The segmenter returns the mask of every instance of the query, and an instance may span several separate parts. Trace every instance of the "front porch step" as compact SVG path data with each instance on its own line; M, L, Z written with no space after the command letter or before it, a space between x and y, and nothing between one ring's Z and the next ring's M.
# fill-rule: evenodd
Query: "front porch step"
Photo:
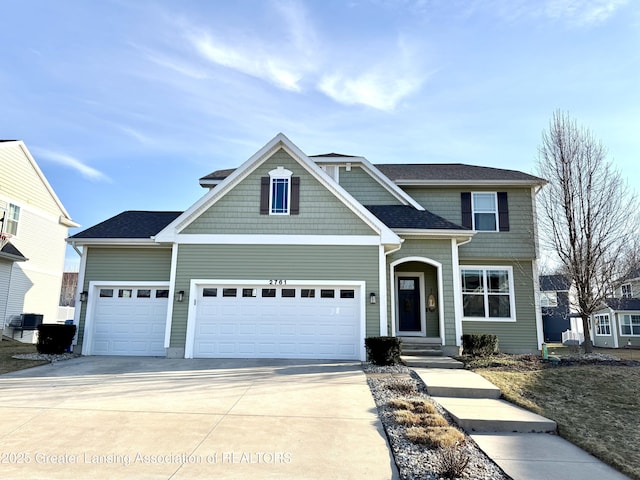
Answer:
M425 356L401 355L401 359L404 364L409 367L418 368L441 369L463 369L463 364L449 357L439 356Z
M398 336L399 339L402 340L403 345L422 344L436 345L441 346L441 339L438 337L430 337L408 336L410 337L404 336Z
M407 346L403 345L401 349L402 355L415 356L442 356L443 352L441 346Z
M511 404L503 400L491 399L439 397L433 397L433 400L440 404L452 417L457 424L468 433L475 432L517 432L521 433L540 432L556 432L556 422Z

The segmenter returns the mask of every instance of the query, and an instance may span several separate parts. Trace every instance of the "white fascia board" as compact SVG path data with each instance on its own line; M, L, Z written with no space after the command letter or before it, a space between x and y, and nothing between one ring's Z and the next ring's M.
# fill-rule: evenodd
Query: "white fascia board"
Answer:
M138 239L124 238L78 238L68 237L65 241L71 245L92 245L96 246L100 245L109 246L153 246L160 247L160 245L151 238Z
M421 230L419 229L393 229L394 232L403 237L441 238L454 238L463 241L470 239L478 232L473 231L438 229Z
M525 186L541 186L546 184L547 182L541 182L530 180L419 180L399 179L394 181L394 183L399 186L438 186L442 187L453 186L481 186L485 187L494 186L514 186L518 187Z
M29 151L23 141L18 141L14 142L4 142L0 143L0 148L5 147L5 148L16 144L21 150L30 163L32 167L57 205L64 217L74 224L73 226L78 226L72 221L70 216L43 173L34 158Z
M381 245L381 237L377 235L309 235L247 234L177 234L174 241L179 244L216 244L220 245L229 244L258 245L356 245L361 246L374 245L376 246Z
M375 180L404 205L410 205L417 209L417 210L424 211L424 207L420 204L407 193L401 189L398 185L391 180L365 158L362 158L361 167Z
M271 156L277 149L282 148L295 159L317 180L330 191L379 235L382 243L400 243L399 237L378 219L338 184L283 134L279 133L269 142L233 172L214 189L212 189L181 215L155 236L157 242L174 242L176 235L193 221L205 210L213 205Z

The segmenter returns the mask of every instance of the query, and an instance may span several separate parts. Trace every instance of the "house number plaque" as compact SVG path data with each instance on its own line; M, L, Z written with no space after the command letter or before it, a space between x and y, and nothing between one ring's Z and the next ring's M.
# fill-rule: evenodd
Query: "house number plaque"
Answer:
M287 284L287 280L281 279L272 279L270 280L269 281L269 285L285 285Z

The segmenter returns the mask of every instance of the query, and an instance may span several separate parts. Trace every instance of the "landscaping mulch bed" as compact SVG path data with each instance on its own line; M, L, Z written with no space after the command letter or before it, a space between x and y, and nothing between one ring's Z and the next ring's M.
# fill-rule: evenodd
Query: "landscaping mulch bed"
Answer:
M445 477L438 474L443 471L443 455L447 453L457 455L468 459L468 464L461 475L453 478L485 480L506 480L510 478L479 449L473 440L465 434L459 435L463 440L457 445L448 449L441 449L411 442L407 437L408 426L401 425L396 422L396 409L388 404L393 400L406 400L420 404L425 401L431 404L440 415L446 419L450 426L457 428L448 414L427 394L426 387L420 378L405 366L379 367L365 364L364 368L372 394L377 406L378 413L386 433L402 480L437 480Z

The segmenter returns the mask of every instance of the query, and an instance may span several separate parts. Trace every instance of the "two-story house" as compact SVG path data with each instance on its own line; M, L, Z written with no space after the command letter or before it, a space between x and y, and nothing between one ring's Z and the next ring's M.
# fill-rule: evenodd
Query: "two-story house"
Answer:
M601 309L592 316L591 321L592 338L595 346L609 348L640 347L640 270L631 273L623 279L617 282L613 297L605 299Z
M2 140L0 144L0 229L5 244L0 252L0 319L5 326L11 317L25 313L33 313L43 315L44 322L54 322L56 318L66 247L65 239L68 235L68 228L78 226L71 218L25 145L22 141ZM32 332L21 337L26 341L33 341ZM5 335L12 335L11 328L5 328Z
M280 133L238 168L218 171L199 179L209 191L185 212L126 211L67 239L82 252L78 286L82 302L76 312L79 331L77 348L84 354L105 355L123 354L180 357L231 357L365 359L364 337L383 335L416 338L441 345L445 354L458 354L463 333L497 333L503 352L535 352L543 341L541 316L537 296L535 193L546 181L522 172L458 164L372 164L363 157L330 154L309 157Z

